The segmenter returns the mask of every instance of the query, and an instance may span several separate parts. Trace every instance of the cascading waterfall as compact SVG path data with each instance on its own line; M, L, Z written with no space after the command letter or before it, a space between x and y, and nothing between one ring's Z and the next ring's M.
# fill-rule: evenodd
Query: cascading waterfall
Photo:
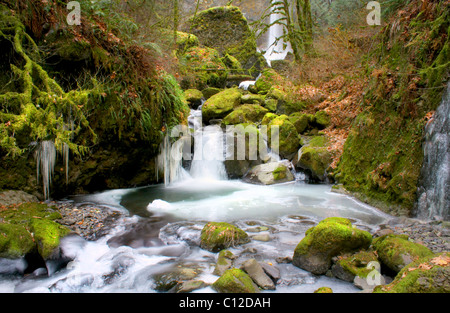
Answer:
M439 219L450 220L450 124L450 82L441 103L434 115L432 120L428 123L425 131L424 154L424 160L421 172L421 177L419 183L417 211L417 216L424 219L438 218Z
M289 52L293 52L289 42L285 42L283 39L279 39L286 31L285 26L276 22L284 16L279 13L279 5L277 8L276 3L280 0L272 0L272 12L270 16L270 24L268 40L268 46L266 52L264 56L270 65L270 61L275 60L283 60Z
M50 193L50 186L56 162L56 149L53 141L47 140L49 141L44 141L40 142L35 154L36 161L37 165L37 180L39 180L39 177L42 176L44 198L48 200Z

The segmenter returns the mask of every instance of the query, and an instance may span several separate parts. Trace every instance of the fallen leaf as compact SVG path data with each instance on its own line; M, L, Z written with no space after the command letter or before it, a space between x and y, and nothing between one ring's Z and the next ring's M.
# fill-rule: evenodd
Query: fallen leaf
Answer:
M432 259L431 262L432 263L436 265L443 266L447 266L450 262L450 256L446 255L439 255L439 256Z

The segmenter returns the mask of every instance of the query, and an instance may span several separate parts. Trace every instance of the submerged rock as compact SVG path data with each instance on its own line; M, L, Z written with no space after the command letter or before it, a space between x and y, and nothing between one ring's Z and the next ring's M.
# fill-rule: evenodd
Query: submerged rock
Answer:
M347 218L333 217L321 221L318 225L307 230L305 236L300 242L295 249L293 257L293 264L298 267L311 272L317 275L325 274L331 266L333 257L343 253L363 249L367 249L370 245L373 237L366 231L355 228Z
M222 222L208 222L204 227L201 232L201 239L200 246L204 249L213 252L218 252L224 249L235 246L243 244L248 243L250 240L247 234L242 230L235 226L228 223Z
M244 181L255 184L271 185L281 183L289 182L294 180L294 177L289 168L284 163L276 162L269 163L258 165L252 168L243 178Z
M433 254L431 250L424 246L419 244L408 241L408 236L404 235L397 235L391 234L389 235L385 235L373 240L373 247L376 251L380 260L393 271L398 272L407 265L423 257L428 256Z
M247 273L240 269L234 268L226 271L217 281L213 283L212 287L217 291L221 293L258 293L259 291L258 287L253 281Z

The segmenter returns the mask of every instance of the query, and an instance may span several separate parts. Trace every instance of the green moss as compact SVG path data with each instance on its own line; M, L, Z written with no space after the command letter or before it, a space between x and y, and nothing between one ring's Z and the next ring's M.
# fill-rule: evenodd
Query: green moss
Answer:
M201 244L200 244L202 248L213 252L218 252L229 247L243 244L249 242L248 235L242 230L228 223L222 222L209 222L203 227L201 234Z
M59 245L59 239L71 232L68 228L53 221L60 218L62 214L42 203L25 203L15 208L11 208L0 212L0 219L3 223L0 223L0 255L9 258L15 258L23 256L35 249L39 252L44 259L50 256L52 251Z
M270 147L273 149L277 147L279 152L280 156L288 158L297 152L300 147L300 138L295 126L291 123L286 115L282 115L272 119L268 126L268 138ZM278 127L278 136L274 135L274 140L272 140L273 132L276 131L276 127Z
M50 220L42 219L32 219L30 225L30 231L34 234L34 238L37 244L39 254L45 259L49 258L52 254L55 249L59 246L60 239L70 233L70 229L57 223Z
M405 235L387 235L377 238L373 242L373 248L376 250L380 260L391 269L397 272L410 263L415 261L423 257L428 256L433 254L431 250L424 246L419 244L408 241L408 237Z
M332 157L330 153L327 148L327 139L323 136L315 136L308 144L303 146L300 150L300 156L297 162L296 166L309 171L313 179L324 180L327 175L327 170L332 161Z
M367 249L370 245L373 237L367 232L353 227L348 219L337 217L331 217L323 220L317 225L306 232L304 237L299 243L295 249L293 259L293 264L316 274L323 274L328 270L331 265L331 258L342 253L354 251L360 249Z
M313 292L315 293L333 293L332 289L329 287L322 287L318 288L318 289Z
M289 114L289 119L293 125L294 125L297 130L298 133L301 134L308 128L309 123L309 119L307 115L299 112L297 112L290 115Z
M404 268L399 272L392 283L383 286L379 286L374 289L374 293L450 293L450 283L449 279L450 275L450 253L446 252L438 254L430 255L417 260Z
M272 88L272 87L277 86L283 83L284 82L284 78L275 71L272 69L265 69L261 74L261 75L257 81L256 80L255 86L259 93L263 94L267 94ZM273 97L277 96L282 97L284 96L280 90L275 88L272 92Z
M35 244L33 238L28 230L22 225L18 224L14 224L0 223L0 257L13 259L22 257L28 253L35 249Z
M223 125L234 125L244 123L260 123L261 121L268 111L268 110L257 104L245 104L236 108L229 114L223 119Z
M225 272L217 281L213 283L212 287L217 291L221 293L254 293L259 292L258 288L253 282L251 278L244 271L240 269L234 268L235 269L230 269Z
M240 106L241 92L238 88L229 88L231 89L226 89L214 95L205 102L202 107L202 117L204 123L208 123L211 119L221 119L225 117L232 112L234 108Z
M329 126L331 122L329 115L324 111L320 111L315 114L315 123L318 125L319 129L323 129Z
M287 177L286 172L286 167L284 166L280 166L273 171L273 176L276 181L279 180L285 179Z
M367 275L374 269L366 267L371 261L378 261L377 255L372 251L367 251L363 250L353 254L349 254L338 257L338 261L336 263L343 268L343 270L352 275L361 277L366 279Z

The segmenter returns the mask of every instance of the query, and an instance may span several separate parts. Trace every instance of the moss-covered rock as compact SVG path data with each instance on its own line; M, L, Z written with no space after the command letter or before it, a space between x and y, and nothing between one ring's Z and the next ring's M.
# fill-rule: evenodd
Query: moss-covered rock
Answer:
M259 289L250 277L250 276L240 269L234 268L226 271L217 281L213 283L212 287L217 291L221 293L255 293L259 292Z
M307 230L304 237L297 246L294 251L293 260L294 265L318 275L326 273L330 267L332 262L332 257L348 252L363 249L367 249L370 245L373 237L366 231L355 228L348 219L337 217L332 217L321 221L318 225Z
M236 108L229 114L223 119L223 125L234 125L244 123L260 123L263 118L268 111L267 109L257 104L245 104Z
M272 87L267 94L267 99L272 99L276 100L276 114L284 114L289 115L293 113L298 112L302 110L306 107L307 103L304 101L293 96L292 90L286 89L288 90L283 90L273 87Z
M315 117L314 121L315 123L318 127L318 129L323 129L329 126L331 122L330 116L324 111L319 111L313 116Z
M393 282L387 285L379 286L374 289L374 293L450 293L450 252L444 252L439 254L433 254L419 259L411 263L405 267L398 273Z
M185 98L191 108L196 109L200 106L203 98L203 93L200 91L196 89L189 89L184 91Z
M224 274L226 270L230 269L233 267L234 261L237 257L230 251L228 250L223 250L219 252L219 253L215 267L213 273L215 275L220 276Z
M53 220L61 218L61 214L45 204L37 203L24 203L17 207L12 207L0 212L0 257L9 258L17 258L22 257L31 252L37 250L43 259L49 258L54 250L59 246L60 239L71 232L68 228L59 224Z
M362 278L366 278L369 273L374 269L368 267L369 263L373 261L378 261L377 255L373 251L367 250L354 253L346 254L337 257L337 261L333 264L332 268L332 272L334 276L338 278L346 281L353 282L355 277L358 276Z
M232 112L234 109L240 105L241 93L238 88L229 88L231 89L226 89L216 94L211 97L203 104L202 109L202 118L204 123L208 124L210 120L215 119L222 119Z
M249 70L256 75L265 65L265 61L261 54L257 52L256 40L250 29L246 19L238 7L232 6L227 6L223 7L214 7L200 12L189 20L189 26L193 34L198 36L200 43L204 45L218 50L220 54L224 56L228 54L236 58L240 63L244 69Z
M296 112L290 115L289 116L289 121L294 125L297 130L298 133L301 134L308 128L310 120L310 116L307 114L305 114L300 112Z
M241 97L241 102L244 104L263 104L265 99L266 98L262 95L249 93L250 94L246 94Z
M300 137L294 125L289 121L288 116L282 115L272 119L268 126L268 139L269 145L273 151L278 151L281 158L291 159L300 147ZM277 128L278 130L278 137L277 134Z
M295 180L293 175L285 164L276 162L269 163L258 165L250 169L250 171L243 177L243 181L255 184L271 185L281 183L289 182Z
M263 94L267 94L272 88L272 87L280 85L284 83L284 78L275 71L272 69L265 69L261 74L261 75L257 80L255 84L256 90L257 88L258 93Z
M201 90L210 87L224 88L227 78L228 72L225 65L222 60L219 53L215 49L206 47L192 47L186 51L183 55L179 56L180 68L180 73L182 76L182 80L180 84L183 89L188 89L193 88Z
M45 219L33 219L30 224L30 229L34 236L35 242L36 242L39 254L45 259L50 258L58 247L61 239L62 238L71 232L68 228L53 221Z
M327 177L327 170L330 165L332 161L332 157L331 153L327 149L327 139L323 136L316 136L307 144L302 147L299 152L298 157L296 161L296 167L308 172L313 180L324 181Z
M271 122L273 120L278 117L278 115L274 113L267 113L264 117L262 121L261 120L261 125L264 125L268 126Z
M224 249L235 246L247 243L250 241L247 234L242 230L235 226L228 223L222 222L208 222L204 227L201 232L201 240L200 245L203 249L214 252L218 252Z
M431 250L424 246L410 241L408 240L408 236L404 235L389 234L391 235L385 235L373 240L373 247L377 252L379 259L387 266L397 273L407 265L423 257L428 256L433 254Z
M333 290L329 287L322 287L318 288L318 289L313 292L315 293L333 293Z
M214 95L222 91L223 89L215 87L208 87L204 89L203 88L202 93L203 95L206 100L207 100Z

